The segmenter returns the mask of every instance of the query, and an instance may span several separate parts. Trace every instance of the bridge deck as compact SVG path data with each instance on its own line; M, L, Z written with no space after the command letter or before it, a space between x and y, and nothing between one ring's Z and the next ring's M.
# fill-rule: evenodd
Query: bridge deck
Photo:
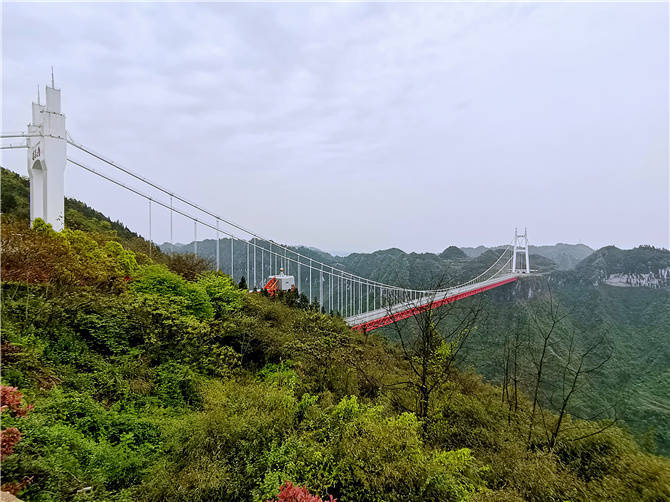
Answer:
M516 281L519 276L512 274L507 274L495 278L428 296L415 300L400 303L388 308L382 308L346 318L345 322L354 329L367 332L390 324L399 320L411 317L417 314L497 287Z

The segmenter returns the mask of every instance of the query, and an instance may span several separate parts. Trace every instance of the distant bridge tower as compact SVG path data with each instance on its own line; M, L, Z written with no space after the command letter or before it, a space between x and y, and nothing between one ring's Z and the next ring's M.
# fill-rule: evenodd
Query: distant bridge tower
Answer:
M512 274L526 273L530 273L529 249L528 245L527 228L524 229L524 234L519 234L515 227L515 232L513 248L512 263ZM525 253L525 271L523 268L517 267L517 253Z
M30 179L30 214L31 224L37 217L52 225L54 230L61 231L64 226L64 176L66 164L66 140L65 117L61 112L61 90L54 87L53 70L51 86L46 86L46 105L41 105L38 91L38 103L32 103L32 122L28 126L27 150L28 154L27 161L28 172Z

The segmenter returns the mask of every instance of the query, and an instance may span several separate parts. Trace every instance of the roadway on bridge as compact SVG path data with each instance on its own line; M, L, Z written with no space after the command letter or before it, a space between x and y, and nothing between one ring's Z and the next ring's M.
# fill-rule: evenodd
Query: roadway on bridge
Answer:
M519 274L509 274L502 275L483 281L439 292L435 292L417 299L403 302L387 307L374 310L346 318L345 322L354 329L367 332L391 324L396 321L410 317L424 311L436 308L449 303L516 281Z

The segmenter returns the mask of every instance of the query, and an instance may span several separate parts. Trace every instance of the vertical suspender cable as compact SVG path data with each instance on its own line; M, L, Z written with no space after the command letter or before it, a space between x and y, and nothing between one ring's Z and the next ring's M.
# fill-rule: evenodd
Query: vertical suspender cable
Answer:
M344 307L345 316L349 317L349 293L348 280L345 275L343 279L344 291Z
M355 287L356 291L356 299L354 307L355 313L357 314L361 313L360 309L361 297L360 283L358 282L357 282Z
M194 253L197 257L198 250L197 252L197 220L194 219Z
M257 242L255 242L254 245L253 257L254 263L253 271L253 275L254 289L257 289L258 285L257 284L257 279L256 268L257 264L256 247Z
M333 314L335 310L333 304L333 280L334 278L333 269L331 265L331 272L329 278L329 312Z
M171 250L171 254L175 253L174 252L174 246L173 225L173 198L174 197L170 196L170 236Z
M341 275L338 275L337 280L337 295L338 299L337 300L337 307L338 313L342 314L341 297Z
M231 235L231 261L231 279L232 277L234 282L234 237Z
M346 276L345 278L343 274L342 279L342 312L344 312L344 317L347 317L348 313L347 304L348 295L347 294L347 281Z
M219 221L217 218L216 223L216 262L217 272L221 270L220 263L220 242L219 225Z
M247 268L246 275L247 287L250 280L250 271L249 252L249 241L247 241L247 253L246 262Z
M309 270L309 297L310 305L313 300L312 295L312 260L310 257Z
M338 278L338 308L339 312L343 315L343 297L342 290L343 286L342 281L343 277L341 272Z
M152 253L152 208L151 199L148 200L149 206L149 256L151 259Z

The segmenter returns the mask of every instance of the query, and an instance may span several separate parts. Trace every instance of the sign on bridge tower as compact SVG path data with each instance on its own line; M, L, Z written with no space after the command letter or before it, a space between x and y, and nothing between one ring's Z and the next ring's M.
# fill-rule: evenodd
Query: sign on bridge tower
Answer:
M64 226L64 176L66 164L66 140L65 117L61 110L61 90L54 88L53 73L51 86L46 86L46 105L41 105L38 92L38 103L32 103L32 122L28 125L27 152L27 164L30 181L30 213L31 225L37 217L52 225L54 230L61 231Z
M530 273L529 251L528 244L527 229L524 229L524 234L519 234L515 227L515 233L513 246L512 263L512 274ZM525 269L517 266L517 253L521 253L525 254Z

